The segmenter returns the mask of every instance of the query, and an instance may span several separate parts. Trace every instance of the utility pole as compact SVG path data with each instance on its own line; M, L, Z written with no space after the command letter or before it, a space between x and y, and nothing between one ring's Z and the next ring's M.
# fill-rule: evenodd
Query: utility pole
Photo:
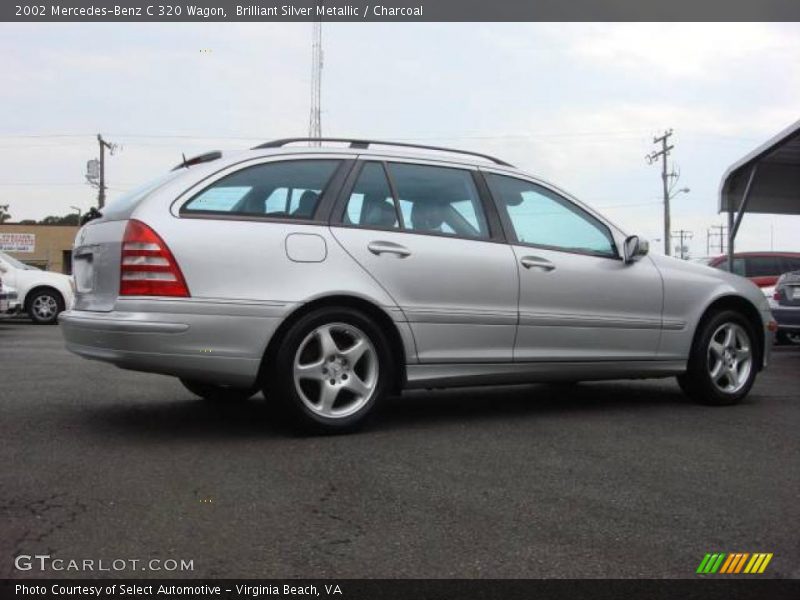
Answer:
M669 177L677 177L676 173L668 174L668 158L670 151L675 147L668 144L669 137L674 133L671 129L664 132L662 136L653 138L653 144L661 144L661 150L652 152L645 157L649 165L661 159L662 163L662 180L663 192L664 214L664 243L665 255L670 256L670 231L671 227L670 214L670 194Z
M106 195L105 174L105 151L107 148L112 156L117 146L104 140L101 134L97 134L97 138L99 145L99 170L98 193L98 209L102 209L104 207Z
M687 256L685 249L684 240L688 241L692 239L693 235L693 232L686 230L680 229L682 230L674 231L672 235L679 238L679 258L686 260Z
M711 250L717 242L712 242L712 240L718 240L719 254L724 253L724 242L727 236L727 226L723 225L713 225L707 231L707 252L706 254L710 256Z

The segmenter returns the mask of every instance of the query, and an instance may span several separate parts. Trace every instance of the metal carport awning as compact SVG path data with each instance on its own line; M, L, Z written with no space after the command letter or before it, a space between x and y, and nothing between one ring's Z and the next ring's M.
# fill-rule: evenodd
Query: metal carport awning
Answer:
M729 167L723 176L720 189L719 212L728 212L728 268L732 271L735 238L745 212L794 215L800 215L800 121L797 121L765 143Z

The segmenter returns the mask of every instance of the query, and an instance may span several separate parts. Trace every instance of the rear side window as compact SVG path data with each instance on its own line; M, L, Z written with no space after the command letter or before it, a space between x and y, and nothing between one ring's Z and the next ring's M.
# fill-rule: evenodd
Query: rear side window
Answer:
M489 231L480 200L471 172L461 169L401 163L366 162L363 167L351 193L343 219L345 224L381 229L400 229L407 231L468 238L484 239L489 237Z
M344 219L345 224L358 225L370 228L399 228L399 223L396 207L382 163L370 162L364 165L351 193Z
M181 209L181 214L212 214L258 216L293 219L311 219L322 194L341 161L337 160L293 160L263 164L243 169L220 179L188 201Z
M397 190L399 205L403 218L404 229L416 232L448 235L471 238L489 238L489 231L476 187L471 172L454 168L398 163L389 163L387 167Z

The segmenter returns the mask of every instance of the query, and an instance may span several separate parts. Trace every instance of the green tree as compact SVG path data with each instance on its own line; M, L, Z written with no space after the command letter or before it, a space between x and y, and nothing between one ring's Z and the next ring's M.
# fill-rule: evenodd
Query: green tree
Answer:
M0 205L0 223L3 223L10 220L11 216L9 212L8 211L9 205L7 204L5 205Z
M65 216L57 216L51 215L46 217L39 222L39 224L46 225L79 225L78 217L77 213L71 213Z

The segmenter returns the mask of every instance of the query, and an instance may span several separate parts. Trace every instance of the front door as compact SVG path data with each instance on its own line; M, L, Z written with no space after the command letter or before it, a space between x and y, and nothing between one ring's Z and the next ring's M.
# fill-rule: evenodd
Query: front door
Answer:
M516 361L576 361L653 359L657 352L661 329L663 290L661 276L652 261L646 256L629 265L622 260L609 227L575 203L547 188L529 181L488 172L487 181L511 236L520 279L519 325L514 354Z

